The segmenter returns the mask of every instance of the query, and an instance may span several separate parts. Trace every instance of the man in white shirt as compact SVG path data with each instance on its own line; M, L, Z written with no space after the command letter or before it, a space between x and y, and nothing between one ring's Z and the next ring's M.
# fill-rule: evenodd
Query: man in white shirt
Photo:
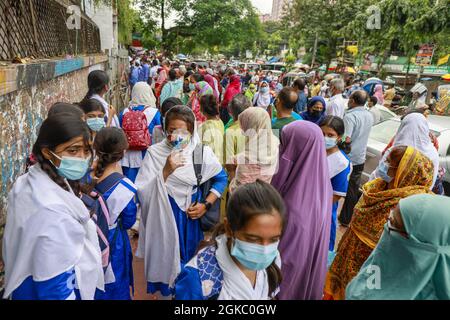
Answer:
M343 119L345 111L348 101L344 98L342 94L344 90L345 85L343 79L333 79L330 83L330 87L331 97L328 105L326 109L326 114L339 117Z
M150 80L150 84L152 87L153 88L156 81L158 68L159 68L159 64L157 60L155 58L152 62L152 66L150 70L149 76Z
M379 107L378 109L379 103L378 105L378 100L375 96L371 96L369 100L368 101L368 107L370 112L374 118L374 122L373 125L375 125L381 122L381 113Z

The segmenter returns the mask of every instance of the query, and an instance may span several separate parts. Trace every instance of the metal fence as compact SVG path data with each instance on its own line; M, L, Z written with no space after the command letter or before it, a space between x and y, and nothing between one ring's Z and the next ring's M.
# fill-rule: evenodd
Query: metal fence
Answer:
M0 0L0 60L10 60L18 56L23 57L46 58L71 54L78 54L95 53L100 52L100 36L98 28L90 19L83 15L81 18L81 30L69 30L65 24L69 16L67 13L67 7L55 0Z

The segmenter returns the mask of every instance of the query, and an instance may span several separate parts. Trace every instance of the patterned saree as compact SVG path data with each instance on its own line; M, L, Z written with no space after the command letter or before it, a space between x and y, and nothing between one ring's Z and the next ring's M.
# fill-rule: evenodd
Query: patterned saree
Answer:
M357 274L363 264L377 244L382 234L384 225L387 221L390 211L395 208L401 199L417 194L432 193L430 190L433 178L433 163L416 149L408 147L399 164L392 188L388 189L388 184L383 180L379 178L369 182L363 186L363 194L355 208L350 226L343 236L337 250L337 254L327 274L324 292L324 300L344 300L346 286Z

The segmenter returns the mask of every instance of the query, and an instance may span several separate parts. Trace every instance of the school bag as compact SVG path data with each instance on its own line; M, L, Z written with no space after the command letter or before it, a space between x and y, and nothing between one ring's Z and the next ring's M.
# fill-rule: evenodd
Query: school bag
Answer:
M144 110L140 111L136 109L130 108L129 111L124 114L122 120L122 128L126 135L129 146L129 150L135 150L139 151L146 150L151 144L151 137L148 129L148 125L147 118L144 112L147 107L145 107Z
M102 195L102 196L118 184L120 183L120 182L125 176L119 173L115 172L116 173L113 173L104 180L103 180L101 184L96 185L95 189L98 193ZM123 229L121 215L117 220L117 228L115 228L115 230L112 241L111 240L110 246L112 249L116 246L115 245L117 238L119 232ZM124 252L124 257L126 254L126 250L125 246L123 246ZM113 223L114 225L114 221L110 221L112 225Z
M111 261L110 256L110 245L108 239L109 232L110 218L109 211L105 201L101 194L100 194L94 190L88 195L83 193L81 199L91 214L91 218L95 223L100 247L102 262L103 271L106 272L106 270Z
M200 203L204 200L209 193L212 188L212 181L211 179L200 185L202 178L203 159L203 155L204 145L198 144L195 148L193 154L193 162L194 170L197 181L197 188L200 188L202 196L202 199L198 198L196 202ZM220 217L220 207L221 201L219 197L212 206L200 219L200 226L203 231L209 231L213 228L219 223Z

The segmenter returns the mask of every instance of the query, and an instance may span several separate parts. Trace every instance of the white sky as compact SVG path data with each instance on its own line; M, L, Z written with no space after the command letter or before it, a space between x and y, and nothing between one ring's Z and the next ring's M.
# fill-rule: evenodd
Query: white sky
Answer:
M254 6L263 14L271 13L273 0L251 0Z
M272 6L273 0L251 0L251 1L253 5L260 13L265 14L270 14L272 10ZM174 24L174 22L175 16L173 15L166 20L167 26L165 27L171 28ZM136 4L136 8L138 7Z

